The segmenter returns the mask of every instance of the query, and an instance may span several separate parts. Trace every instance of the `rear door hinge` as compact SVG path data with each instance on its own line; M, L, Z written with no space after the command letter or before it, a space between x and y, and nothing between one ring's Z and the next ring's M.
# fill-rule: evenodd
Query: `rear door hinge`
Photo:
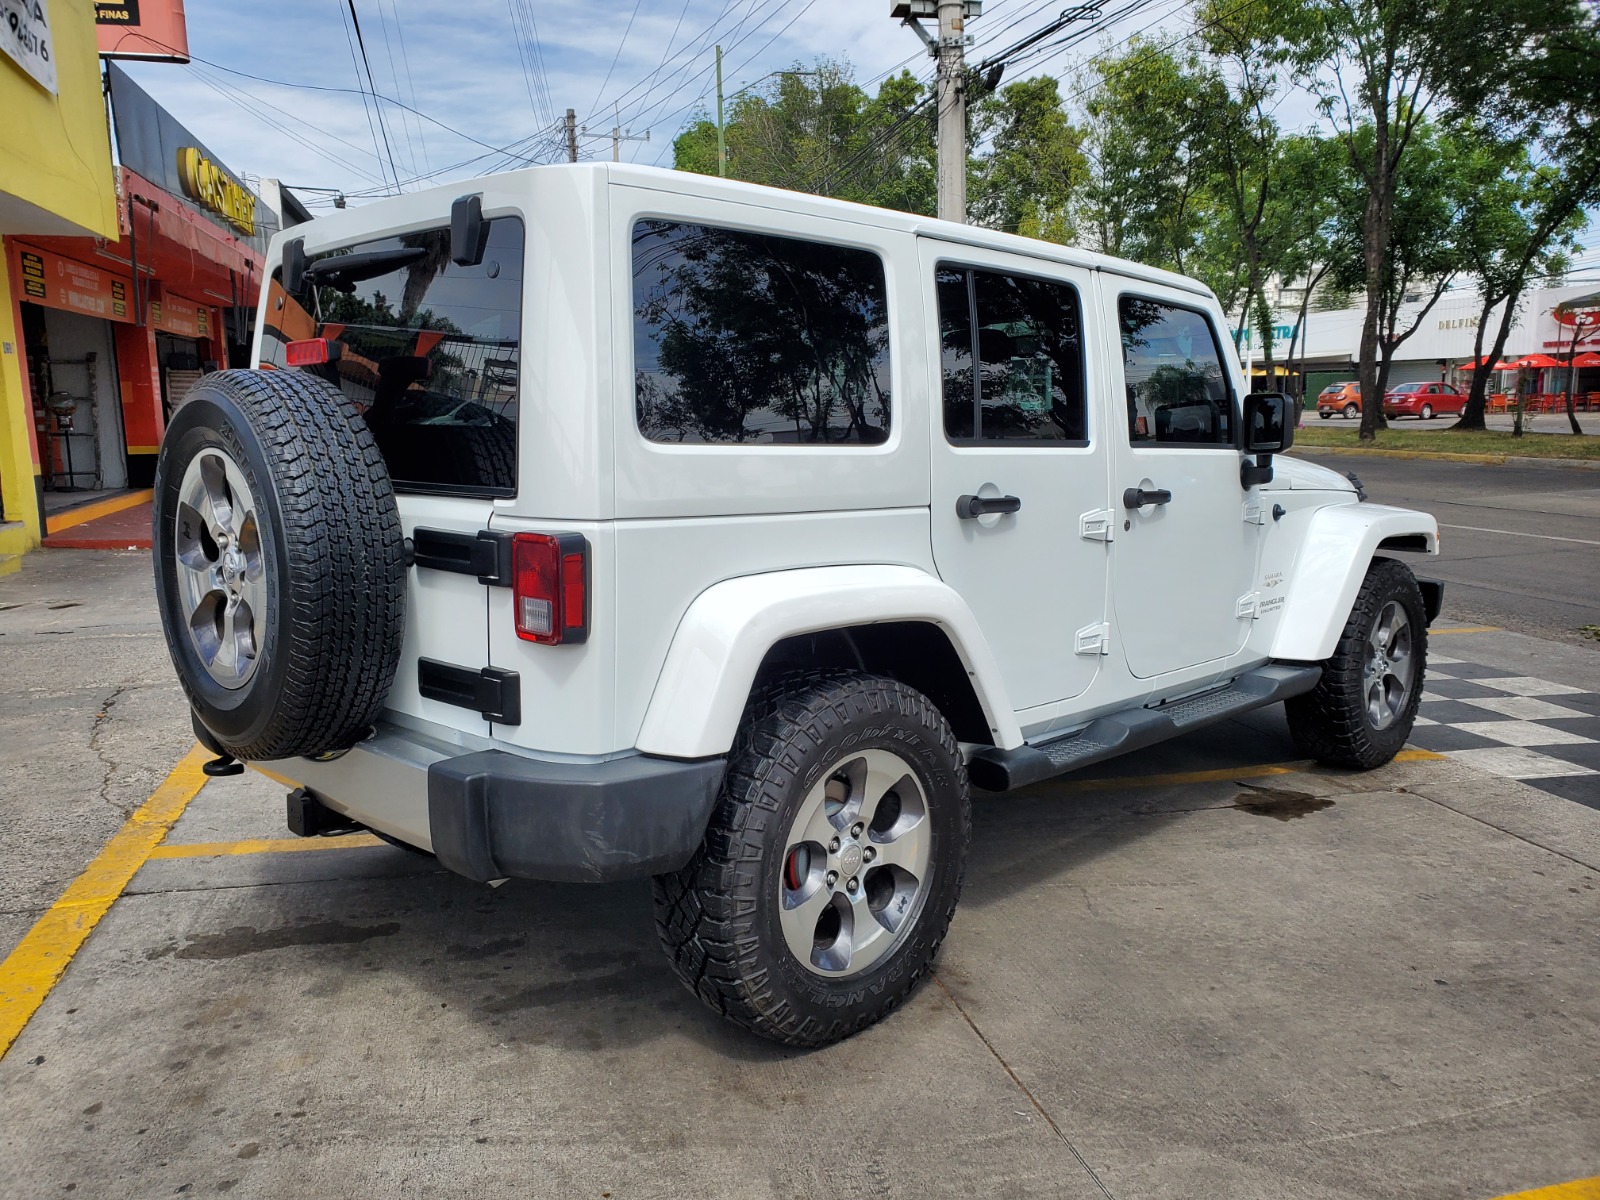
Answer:
M1109 654L1110 629L1109 623L1101 623L1084 627L1075 633L1075 654L1084 656Z
M512 535L506 531L483 530L472 533L416 527L411 538L414 566L474 576L484 585L509 587L512 583L511 553Z
M1258 612L1259 596L1257 592L1253 591L1240 597L1236 604L1236 618L1242 620L1255 618Z
M1107 542L1113 541L1113 525L1115 514L1111 509L1101 509L1080 514L1080 539Z

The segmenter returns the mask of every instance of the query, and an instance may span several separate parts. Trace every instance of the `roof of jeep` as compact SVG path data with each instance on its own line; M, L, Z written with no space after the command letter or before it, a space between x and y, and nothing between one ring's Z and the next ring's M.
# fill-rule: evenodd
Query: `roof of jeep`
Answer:
M531 179L548 172L581 172L599 175L612 185L714 199L732 200L781 212L828 216L878 228L1104 271L1156 283L1210 297L1211 290L1196 280L1161 269L1052 242L862 204L685 171L628 164L588 163L533 166L471 180L480 187L491 180L501 186L515 186L519 177ZM334 237L356 233L359 227L383 221L385 207L401 204L410 209L433 200L445 211L467 184L461 181L377 201L317 218ZM296 235L303 227L291 227L274 236L275 243Z

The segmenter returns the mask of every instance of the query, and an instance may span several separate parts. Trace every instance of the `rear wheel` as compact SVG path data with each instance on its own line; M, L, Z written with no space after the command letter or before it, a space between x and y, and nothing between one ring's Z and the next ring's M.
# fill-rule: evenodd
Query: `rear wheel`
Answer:
M1421 592L1409 568L1395 560L1377 559L1371 563L1333 655L1323 665L1323 674L1316 690L1285 702L1290 732L1301 752L1326 764L1371 770L1391 760L1408 739L1420 702L1427 650L1426 610Z
M1420 410L1419 420L1429 421L1433 419L1434 411L1431 405L1425 403Z
M965 769L950 726L925 696L890 679L849 673L798 684L751 708L731 759L727 780L702 848L684 870L654 881L658 929L675 970L686 985L718 1012L762 1036L792 1045L817 1046L842 1039L893 1012L929 969L951 919L961 887L971 817Z

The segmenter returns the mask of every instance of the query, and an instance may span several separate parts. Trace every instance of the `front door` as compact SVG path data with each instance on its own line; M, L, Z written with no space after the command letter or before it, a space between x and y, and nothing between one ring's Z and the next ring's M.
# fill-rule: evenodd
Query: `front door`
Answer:
M1107 468L1088 384L1098 346L1085 335L1085 312L1093 293L1088 271L924 240L921 265L938 340L942 402L934 408L931 481L933 550L938 572L971 607L997 658L1013 707L1021 712L1080 694L1095 679L1105 647L1103 635L1107 570Z
M1194 297L1130 284L1119 291L1110 277L1105 302L1120 339L1121 361L1117 365L1126 415L1113 435L1112 495L1118 522L1113 585L1116 634L1132 674L1143 680L1224 660L1242 650L1255 611L1251 590L1260 525L1240 478L1242 456L1236 445L1239 401L1210 310Z

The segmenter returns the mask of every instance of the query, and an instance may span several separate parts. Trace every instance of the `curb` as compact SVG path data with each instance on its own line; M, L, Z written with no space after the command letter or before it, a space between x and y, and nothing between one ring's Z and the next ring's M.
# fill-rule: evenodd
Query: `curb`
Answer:
M1439 461L1486 465L1588 470L1600 470L1600 459L1568 459L1533 457L1498 454L1479 454L1429 451L1371 449L1298 444L1292 448L1291 453L1430 461Z

